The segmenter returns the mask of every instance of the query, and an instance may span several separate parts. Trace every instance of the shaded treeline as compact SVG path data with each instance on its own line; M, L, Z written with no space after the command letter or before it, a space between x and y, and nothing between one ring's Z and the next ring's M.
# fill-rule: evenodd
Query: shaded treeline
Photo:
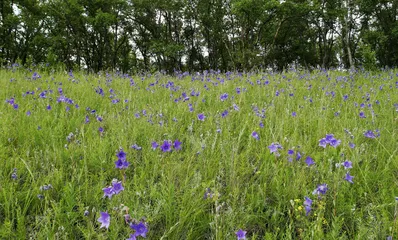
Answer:
M362 66L368 69L379 67L393 67L398 65L398 1L352 0L289 0L283 1L269 0L20 0L0 0L0 61L3 66L16 62L24 65L34 63L60 65L67 69L87 69L91 71L108 70L120 70L124 72L140 70L188 70L210 69L231 70L235 69L248 70L259 67L269 67L280 70L292 65L307 67L342 67L346 68Z

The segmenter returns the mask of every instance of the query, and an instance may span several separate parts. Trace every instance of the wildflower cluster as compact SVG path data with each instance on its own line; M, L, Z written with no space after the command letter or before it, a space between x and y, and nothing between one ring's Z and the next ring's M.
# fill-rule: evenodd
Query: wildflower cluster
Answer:
M324 147L322 148L326 148L328 144L329 145L335 148L340 145L341 141L342 140L336 139L335 139L333 134L326 134L326 137L319 140L319 146Z
M7 103L12 106L13 106L13 107L16 111L19 107L19 106L16 102L15 104L15 99L13 98L9 98L11 99L6 99L6 103Z
M372 139L376 138L380 136L380 132L377 128L375 131L369 130L364 133L364 135L366 138L370 138Z
M118 179L113 179L112 182L111 186L106 187L102 189L104 193L104 198L108 197L110 200L112 196L118 194L125 189L124 188L122 185L122 182L117 180Z
M275 153L276 156L279 156L279 152L278 151L279 149L283 149L282 145L281 145L278 143L271 143L270 147L269 145L268 147L270 151L270 153Z
M340 166L344 167L345 170L353 168L352 167L352 162L347 160L341 163L337 163L336 166L336 167L340 167ZM354 183L353 180L354 177L350 175L349 171L347 171L345 175L344 180L345 180L350 183Z
M126 153L122 150L121 150L117 153L117 157L118 159L119 160L115 161L116 168L120 169L124 169L128 167L130 163L126 160Z
M288 156L288 161L291 162L293 161L293 157L295 156L295 160L298 161L301 159L301 153L298 151L295 152L293 149L289 149L287 152Z
M176 151L181 150L182 148L182 142L181 142L177 139L173 141L173 142L169 140L164 140L162 144L160 145L155 141L154 140L151 144L152 149L155 150L159 147L162 152L170 152L174 149Z
M125 221L129 226L130 228L134 230L134 233L129 235L130 237L126 240L136 240L140 236L146 238L146 233L147 235L148 230L147 226L145 222L141 221L139 223L135 223L128 213L128 208L124 206L123 211L124 209L127 213L124 215ZM104 194L103 198L111 199L113 195L116 195L122 192L124 189L122 182L117 180L118 179L113 179L111 185L102 189ZM115 163L117 168L124 169L122 168L127 168L129 164L126 160L126 154L122 149L117 152L118 159ZM100 212L100 217L96 220L101 223L100 228L104 228L108 229L110 225L111 218L109 213L105 211L106 212ZM90 213L86 210L83 214L86 216Z

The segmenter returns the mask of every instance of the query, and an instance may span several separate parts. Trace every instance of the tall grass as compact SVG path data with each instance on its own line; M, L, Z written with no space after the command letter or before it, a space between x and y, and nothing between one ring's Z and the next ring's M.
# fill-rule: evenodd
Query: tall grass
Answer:
M246 239L384 239L389 236L398 237L397 209L398 183L398 75L396 70L370 73L361 72L316 71L311 73L294 71L282 73L236 73L218 74L211 72L197 74L124 76L119 74L99 74L38 72L40 77L25 69L0 70L0 161L0 239L126 239L134 232L125 221L125 214L148 225L147 239L236 239L235 233L240 229L247 231ZM150 147L153 140L161 145L166 140L173 141L177 139L182 143L182 149L166 152ZM103 188L109 186L114 178L122 182L125 190L109 199L104 197ZM121 148L126 152L130 166L124 170L115 168L116 154ZM327 134L331 134L342 143L336 147L319 147L319 141ZM97 218L105 211L111 215L110 228L101 228ZM327 184L328 189L325 195L312 195L319 184ZM301 153L302 159L289 161L288 149ZM307 215L303 201L306 196L314 201ZM375 138L368 138L363 135L368 129L381 134ZM274 153L267 147L278 142L283 148ZM73 103L56 102L61 95L73 100ZM352 170L338 165L345 161L352 161ZM308 166L305 161L307 155L314 159L315 165ZM353 176L353 184L343 179L347 172ZM207 117L200 122L197 116L201 112ZM228 98L221 102L220 95L228 93ZM251 136L253 130L259 134L258 140ZM141 150L130 148L134 144L141 146ZM189 111L188 103L192 104L193 112ZM228 109L227 117L220 115ZM39 96L46 90L45 99ZM362 110L366 118L359 117Z

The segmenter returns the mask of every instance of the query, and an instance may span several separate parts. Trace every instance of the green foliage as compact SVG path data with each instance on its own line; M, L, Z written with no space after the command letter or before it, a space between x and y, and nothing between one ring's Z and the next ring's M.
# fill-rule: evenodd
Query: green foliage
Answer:
M360 46L360 52L364 69L368 71L373 71L377 70L376 56L376 52L374 50L373 51L369 45L362 44L364 45Z
M62 0L40 1L15 1L3 0L0 4L0 57L2 66L11 65L19 58L22 65L37 64L46 64L50 61L62 62L66 70L84 68L91 72L97 72L103 70L120 70L124 72L140 69L155 71L165 70L171 74L174 70L191 71L208 69L233 70L249 70L263 66L282 71L294 65L308 69L320 67L328 69L339 66L352 69L373 60L366 66L374 64L373 56L369 56L367 46L374 51L378 67L393 67L398 65L398 22L396 18L398 7L397 1L351 0L314 0L308 1L288 0L284 1L246 0L160 0L154 1L132 0Z

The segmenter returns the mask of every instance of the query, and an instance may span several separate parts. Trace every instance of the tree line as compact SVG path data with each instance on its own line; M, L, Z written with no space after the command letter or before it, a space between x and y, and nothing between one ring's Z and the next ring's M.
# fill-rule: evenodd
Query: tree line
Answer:
M372 69L379 67L396 67L398 63L398 1L376 0L1 0L0 5L0 64L4 66L17 62L23 65L34 64L48 64L69 69L86 69L90 71L111 70L119 70L124 72L146 70L188 70L217 69L225 71L230 70L250 70L256 68L270 68L281 70L292 66L301 66L305 68L321 67L325 68L340 67L344 68L361 67Z

